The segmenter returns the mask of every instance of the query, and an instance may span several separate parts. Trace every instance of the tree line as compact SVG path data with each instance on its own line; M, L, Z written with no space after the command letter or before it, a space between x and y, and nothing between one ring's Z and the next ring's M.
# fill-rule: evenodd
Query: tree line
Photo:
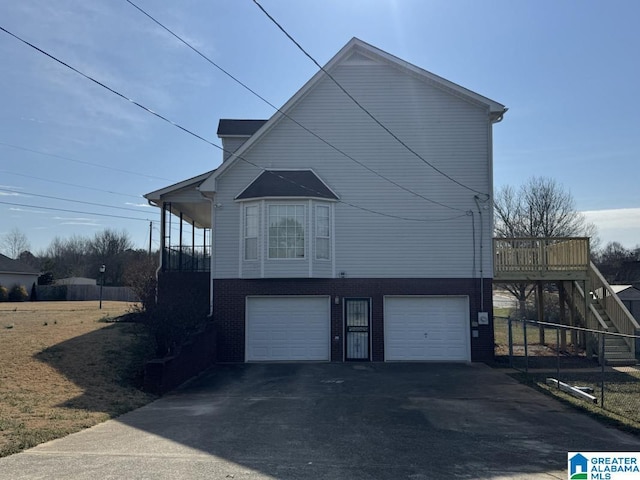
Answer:
M143 264L157 263L158 253L151 254L143 249L135 249L128 233L124 230L106 229L96 233L93 237L73 236L66 238L55 237L47 248L35 253L31 253L27 237L20 230L15 229L0 238L0 247L6 254L42 272L39 283L48 284L59 279L71 277L95 278L102 282L100 267L105 264L104 284L112 287L131 284L131 273Z

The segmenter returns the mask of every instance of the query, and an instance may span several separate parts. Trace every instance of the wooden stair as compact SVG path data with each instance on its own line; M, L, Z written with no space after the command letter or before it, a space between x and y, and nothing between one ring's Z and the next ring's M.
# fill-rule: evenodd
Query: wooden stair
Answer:
M615 366L624 366L635 365L638 363L633 352L625 341L623 337L612 335L605 335L605 361L606 365ZM607 326L609 333L619 333L617 329L607 314L604 308L597 301L592 304Z

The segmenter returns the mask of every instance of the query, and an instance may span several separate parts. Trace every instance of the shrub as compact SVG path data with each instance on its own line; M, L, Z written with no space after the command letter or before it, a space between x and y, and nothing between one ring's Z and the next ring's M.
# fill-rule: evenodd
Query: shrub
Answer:
M8 297L9 301L14 302L23 302L25 301L30 297L25 287L21 285L14 285L8 293Z
M203 327L207 321L206 315L199 311L196 302L189 298L184 298L183 301L161 306L155 304L148 306L146 311L142 313L145 325L155 340L156 355L161 358L172 355L177 352L190 335Z
M0 286L0 302L6 302L8 299L8 292L7 288L1 285Z
M140 301L140 305L133 308L133 312L143 312L150 311L154 306L156 302L156 297L157 281L156 277L157 261L155 257L146 257L131 262L127 267L124 276L125 283L134 291Z

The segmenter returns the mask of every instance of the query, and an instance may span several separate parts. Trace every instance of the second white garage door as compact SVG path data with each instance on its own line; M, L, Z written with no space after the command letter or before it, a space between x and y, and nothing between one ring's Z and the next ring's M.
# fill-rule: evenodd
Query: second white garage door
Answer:
M246 361L280 361L303 360L330 360L330 297L248 297L246 307Z
M392 361L470 361L470 355L468 298L464 297L384 297L385 360Z

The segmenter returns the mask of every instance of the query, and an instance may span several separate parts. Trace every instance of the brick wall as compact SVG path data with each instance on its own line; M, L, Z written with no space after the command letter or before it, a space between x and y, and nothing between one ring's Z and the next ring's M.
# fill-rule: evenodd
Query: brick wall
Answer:
M372 361L384 361L383 299L385 295L469 295L470 321L475 323L480 306L480 287L478 279L345 279L264 279L248 280L234 279L214 281L214 318L218 338L217 349L219 362L243 362L245 355L245 298L249 295L326 295L331 297L331 361L343 361L343 298L371 298ZM489 325L473 327L478 333L478 338L471 338L471 361L488 362L493 361L494 349L491 280L484 279L484 310L489 312ZM340 297L340 302L337 306L333 300L336 296Z
M210 276L209 272L160 272L158 279L158 301L159 305L165 305L169 304L176 305L187 302L196 305L198 312L203 315L208 315L209 311L210 280Z

